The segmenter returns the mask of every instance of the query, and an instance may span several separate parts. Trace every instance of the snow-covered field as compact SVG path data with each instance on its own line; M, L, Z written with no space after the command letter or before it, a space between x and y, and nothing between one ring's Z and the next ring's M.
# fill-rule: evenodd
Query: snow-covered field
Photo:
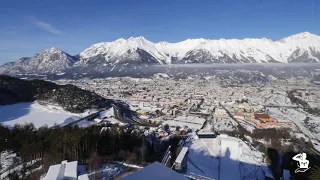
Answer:
M216 117L213 119L214 129L217 131L230 131L237 130L238 123L231 118L227 117Z
M308 137L308 138L302 136L298 134L294 135L298 138L302 137L307 140L310 138L316 150L320 152L320 124L319 126L320 121L320 117L317 117L301 110L290 109L286 108L268 108L269 112L272 118L274 118L281 122L282 121L290 121L294 123L302 133Z
M308 127L306 123L305 124L307 117L307 113L293 109L285 108L268 108L269 112L271 117L278 120L280 122L293 122L299 129L301 131L310 138L313 139L319 139L319 132L314 129L312 130ZM310 117L309 121L315 124L319 123L319 121L320 121L318 117L310 116L311 118Z
M267 91L263 91L256 94L252 95L248 97L252 104L263 105L268 105L285 106L295 106L291 103L290 99L285 95L287 94L271 94L269 90Z
M302 122L307 117L304 114L297 111L293 109L283 108L269 108L266 110L270 113L269 114L271 117L279 122L291 122L298 121Z
M188 160L187 174L191 175L198 175L203 176L214 179L256 179L260 180L265 179L265 174L270 174L270 171L263 161L263 155L256 149L237 138L236 138L223 135L216 138L210 138L200 139L194 140L190 146Z
M61 107L54 106L50 105L44 106L38 103L34 102L35 103L21 103L10 105L0 106L0 123L8 127L12 127L16 124L20 124L22 125L28 123L33 123L36 128L46 125L49 127L56 125L54 124L61 125L65 125L79 119L80 115L64 111Z

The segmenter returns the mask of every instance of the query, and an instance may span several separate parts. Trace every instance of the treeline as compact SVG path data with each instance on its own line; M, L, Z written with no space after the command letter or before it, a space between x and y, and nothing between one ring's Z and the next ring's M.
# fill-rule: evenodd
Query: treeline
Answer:
M318 116L320 115L320 109L316 108L311 108L307 102L299 98L297 98L292 94L298 91L296 88L295 90L293 90L289 92L288 93L288 97L292 103L299 104L303 106L305 109L306 107L305 111L311 114Z
M63 160L71 161L76 160L80 163L86 163L86 162L94 152L98 153L101 158L105 158L111 160L118 158L125 158L129 156L139 158L140 155L139 150L144 142L140 139L143 137L138 131L128 128L113 126L109 127L93 126L86 128L80 128L77 126L72 127L68 126L64 127L52 127L54 128L43 127L36 129L33 124L20 125L16 125L11 129L5 127L0 124L0 151L11 150L17 153L22 159L25 162L37 159L41 160L43 162L44 159L51 160L51 164L55 163L59 163ZM134 161L137 159L132 159L130 160Z
M303 106L304 107L309 108L309 107L308 103L304 101L301 99L295 97L294 94L294 93L298 91L298 89L295 89L288 92L288 97L292 103L297 104L299 104Z

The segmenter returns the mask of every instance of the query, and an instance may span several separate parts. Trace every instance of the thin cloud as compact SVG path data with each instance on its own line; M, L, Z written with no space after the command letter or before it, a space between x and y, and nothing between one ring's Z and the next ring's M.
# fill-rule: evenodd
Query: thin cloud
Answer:
M59 35L60 36L65 34L60 30L53 26L53 25L46 22L40 20L34 17L29 17L29 19L31 22L33 24L38 28L42 30L55 35Z

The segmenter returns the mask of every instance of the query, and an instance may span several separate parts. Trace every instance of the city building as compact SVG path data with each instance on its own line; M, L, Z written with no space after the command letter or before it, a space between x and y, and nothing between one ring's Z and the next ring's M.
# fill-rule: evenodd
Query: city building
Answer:
M264 114L260 113L262 114L258 113L260 114L257 113L252 114L254 115L254 119L256 119L263 122L271 122L272 120L272 119L268 114Z
M216 138L217 136L215 133L209 130L201 129L201 130L197 132L197 136L200 138Z
M239 119L245 120L243 119L245 119L245 115L241 113L235 113L234 116L234 118Z

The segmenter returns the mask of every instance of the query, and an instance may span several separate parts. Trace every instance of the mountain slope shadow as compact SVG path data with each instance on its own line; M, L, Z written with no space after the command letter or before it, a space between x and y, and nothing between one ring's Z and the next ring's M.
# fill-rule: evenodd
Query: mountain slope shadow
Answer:
M1 123L14 120L27 115L31 112L30 111L32 103L20 103L16 104L3 106L0 106L0 123Z

